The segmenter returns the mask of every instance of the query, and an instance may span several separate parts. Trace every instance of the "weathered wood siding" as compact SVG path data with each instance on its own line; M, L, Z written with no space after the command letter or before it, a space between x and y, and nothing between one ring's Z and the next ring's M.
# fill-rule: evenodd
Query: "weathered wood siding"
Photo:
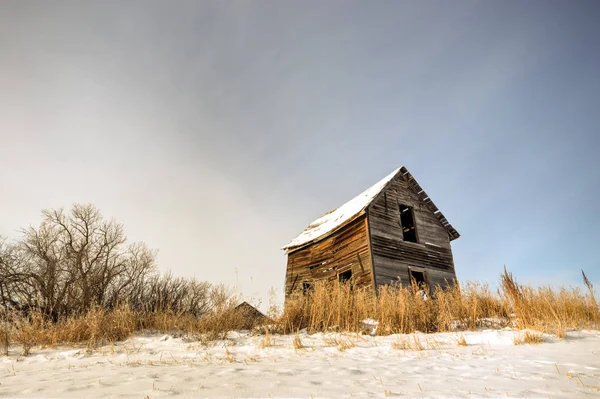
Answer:
M304 248L289 253L286 276L286 295L297 290L301 290L305 281L311 283L320 280L336 280L339 273L352 268L353 281L355 285L361 287L372 286L372 264L369 249L368 228L365 216L361 216L331 235Z
M399 278L403 285L409 282L409 268L426 269L429 285L446 285L447 281L452 283L456 278L448 233L438 218L410 187L405 177L400 174L391 181L389 185L369 207L367 211L376 285L397 283ZM400 222L400 214L399 203L413 208L418 240L418 243L404 242Z

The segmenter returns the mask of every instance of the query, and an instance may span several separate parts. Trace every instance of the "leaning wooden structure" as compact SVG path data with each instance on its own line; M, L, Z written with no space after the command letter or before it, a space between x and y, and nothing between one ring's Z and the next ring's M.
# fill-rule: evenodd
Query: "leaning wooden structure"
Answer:
M453 284L456 278L450 242L459 237L459 233L455 230L406 168L400 167L380 181L348 202L311 223L305 230L283 247L288 256L286 276L286 297L294 292L310 290L315 282L321 280L352 282L355 286L372 288L377 293L379 286L393 284L409 285L412 281L428 286Z

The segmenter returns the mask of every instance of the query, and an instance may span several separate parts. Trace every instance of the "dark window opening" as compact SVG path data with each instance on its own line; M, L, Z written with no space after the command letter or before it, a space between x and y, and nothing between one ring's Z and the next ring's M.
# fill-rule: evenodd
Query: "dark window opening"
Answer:
M339 274L338 276L339 280L340 283L343 284L351 280L352 276L352 269L348 270Z
M410 270L411 284L415 284L420 287L422 287L426 285L426 279L425 272Z
M417 238L414 215L412 208L401 204L400 207L400 222L403 234L404 241L407 241L417 243Z
M309 293L313 290L313 284L309 282L305 281L304 280L302 288L303 290L303 294L306 295Z

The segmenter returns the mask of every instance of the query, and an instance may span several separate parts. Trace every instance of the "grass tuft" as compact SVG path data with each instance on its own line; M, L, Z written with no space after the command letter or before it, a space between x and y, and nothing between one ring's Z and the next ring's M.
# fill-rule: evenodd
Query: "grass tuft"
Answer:
M534 332L527 331L522 334L514 337L513 342L514 345L529 344L531 345L543 343L544 339L542 335Z
M464 347L468 346L468 344L464 336L464 335L461 334L458 338L457 340L457 344L458 346L462 346Z
M299 350L304 349L306 348L299 336L300 335L295 335L292 340L293 346L295 350Z
M261 341L260 346L261 348L265 348L272 347L273 345L273 341L269 332L268 329L265 329L265 334L262 340Z

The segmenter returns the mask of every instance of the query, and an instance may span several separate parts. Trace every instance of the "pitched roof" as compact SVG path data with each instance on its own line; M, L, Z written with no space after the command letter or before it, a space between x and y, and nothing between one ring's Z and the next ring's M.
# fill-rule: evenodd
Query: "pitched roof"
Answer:
M460 236L458 232L454 229L405 167L401 166L372 186L338 208L322 216L314 221L301 233L282 248L287 253L313 242L326 237L340 228L363 214L365 210L373 201L400 172L408 182L410 187L416 192L419 197L439 219L448 232L451 241Z
M256 318L266 318L266 316L259 310L255 307L248 303L249 302L244 301L235 307L235 310L242 312L242 313L245 317Z

